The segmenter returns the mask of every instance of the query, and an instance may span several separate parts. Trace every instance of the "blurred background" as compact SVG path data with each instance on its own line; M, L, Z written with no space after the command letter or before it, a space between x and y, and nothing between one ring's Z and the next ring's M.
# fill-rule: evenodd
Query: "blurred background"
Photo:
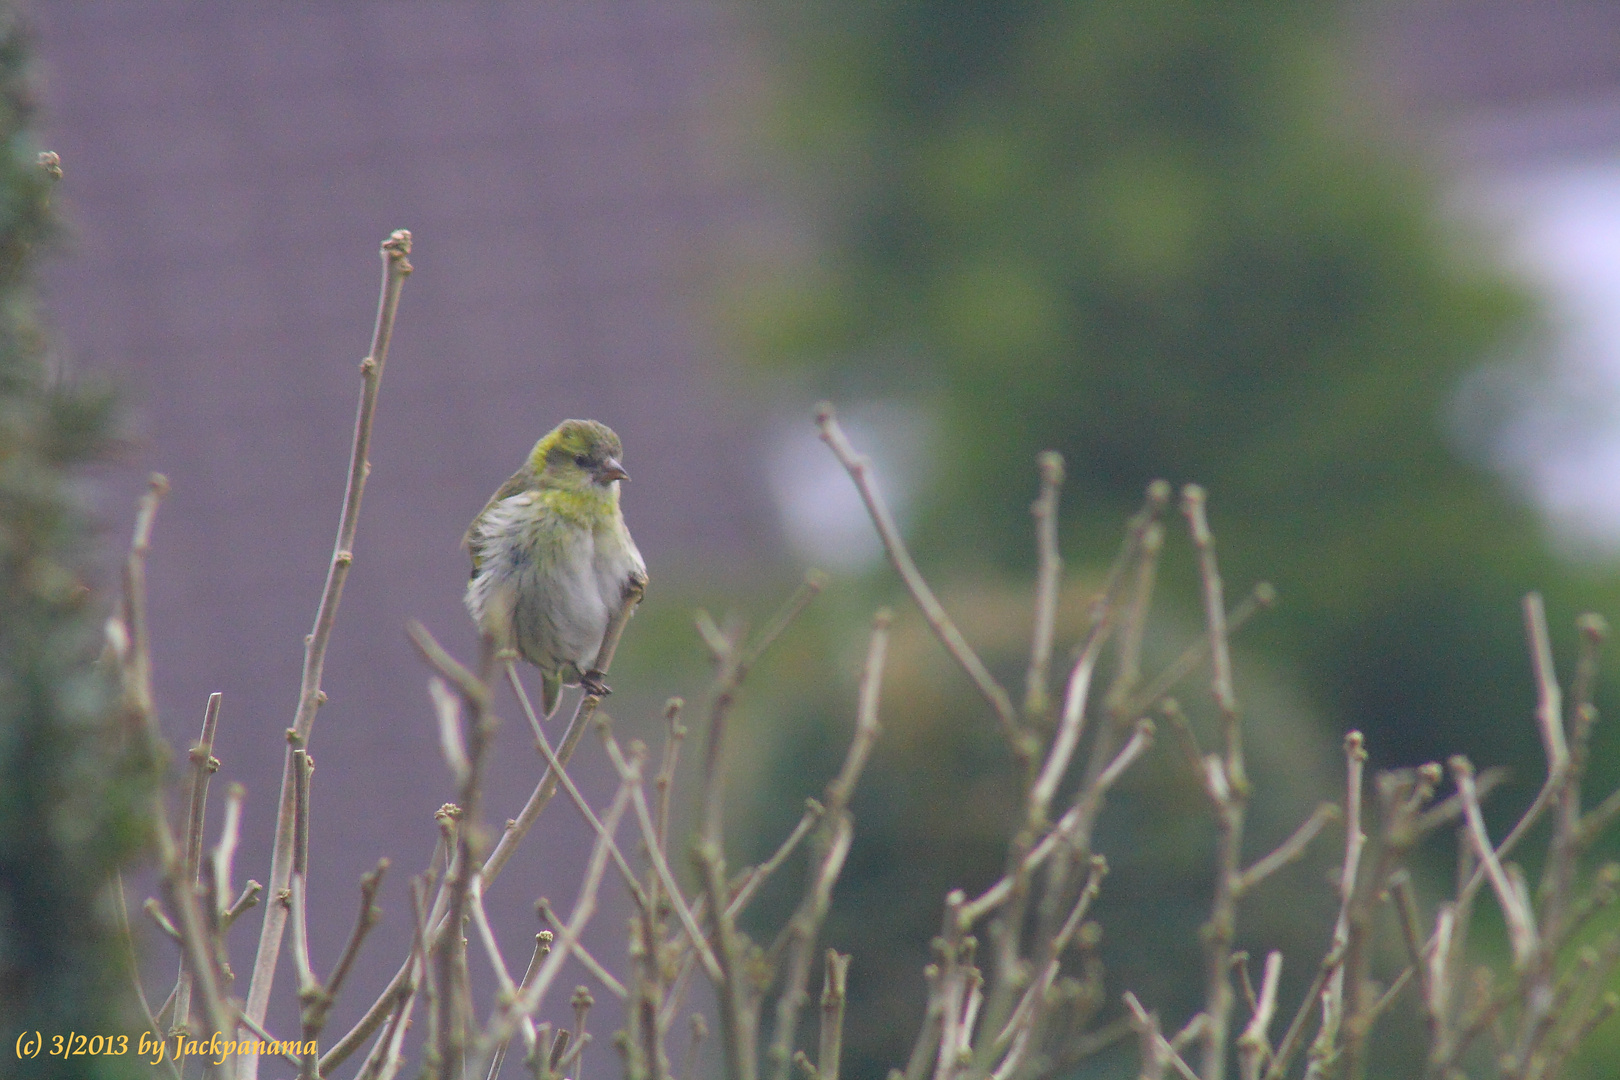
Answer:
M1252 843L1284 835L1336 782L1342 732L1362 728L1378 765L1413 764L1457 752L1514 769L1499 812L1523 807L1542 777L1518 598L1544 591L1561 655L1572 654L1576 612L1620 613L1620 7L1595 0L1391 0L1387 2L835 0L738 6L697 0L596 3L111 4L62 2L32 6L43 144L63 155L67 239L44 279L48 324L64 370L122 386L129 416L123 459L92 478L111 553L121 546L147 471L171 477L150 566L159 707L176 746L194 739L208 691L223 690L222 775L248 784L242 871L263 878L302 651L330 553L383 236L406 226L417 244L382 394L365 507L312 745L320 826L311 887L337 913L315 927L317 967L342 945L358 876L382 853L396 860L382 927L336 1023L356 1014L404 955L406 877L428 859L434 809L452 794L434 745L424 674L401 633L411 617L469 653L461 530L541 433L565 416L594 416L621 432L632 477L623 499L654 584L617 664L611 708L628 733L653 741L664 695L702 696L692 606L767 612L809 564L835 572L833 590L790 635L746 702L736 801L751 811L734 860L766 852L834 768L852 716L854 664L872 607L898 598L858 505L807 421L810 402L830 396L879 465L911 539L971 635L1014 681L1026 642L1035 453L1056 447L1069 462L1062 535L1078 606L1151 478L1207 485L1231 594L1269 579L1282 603L1244 637L1243 685L1272 799ZM983 885L999 872L1009 776L979 711L902 603L885 741L856 809L857 841L831 940L853 951L851 1073L880 1077L909 1047L927 941L946 887ZM1114 861L1113 911L1159 901L1173 933L1107 942L1111 999L1129 987L1174 1018L1196 1009L1198 942L1210 838L1190 792L1150 770L1122 796L1099 847ZM585 830L559 804L492 898L508 941L527 939L535 896L571 897ZM1297 976L1323 951L1331 895L1308 863L1239 929L1242 944L1285 947ZM1185 543L1168 552L1157 652L1167 656L1198 621ZM492 817L521 804L539 764L509 726L493 778ZM1594 790L1620 783L1620 740L1600 725ZM598 955L621 957L619 908L599 917ZM583 753L588 791L607 790L597 754ZM235 941L238 970L249 964L257 920Z

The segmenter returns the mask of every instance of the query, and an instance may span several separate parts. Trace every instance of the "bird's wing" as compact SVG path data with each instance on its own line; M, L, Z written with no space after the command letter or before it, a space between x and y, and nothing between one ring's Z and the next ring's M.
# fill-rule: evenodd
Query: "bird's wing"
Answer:
M469 551L472 561L472 572L475 576L482 562L483 549L488 537L487 520L492 510L507 499L535 487L535 478L532 470L526 465L513 474L491 497L469 526L462 540L462 546Z

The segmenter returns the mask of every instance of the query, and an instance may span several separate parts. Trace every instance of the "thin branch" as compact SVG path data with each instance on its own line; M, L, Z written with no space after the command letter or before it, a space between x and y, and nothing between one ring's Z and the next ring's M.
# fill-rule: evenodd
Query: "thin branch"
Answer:
M813 568L806 571L799 586L767 623L740 662L739 683L775 641L791 626L814 599L825 589L829 579L824 572Z
M143 911L163 935L178 944L183 940L182 935L163 909L161 903L154 897L148 897L143 904Z
M825 790L825 809L830 816L844 812L880 731L878 708L892 615L889 609L883 608L875 613L866 656L858 689L856 725L845 759L838 774Z
M186 879L194 889L200 880L208 787L212 776L221 764L212 754L217 728L222 695L215 691L208 699L199 740L188 753L191 775L186 830L184 840ZM185 1024L190 1015L191 978L182 960L176 983L176 1016Z
M226 789L225 815L218 842L209 856L216 890L217 911L215 915L222 935L232 925L241 912L255 904L262 889L256 882L249 881L235 901L226 901L230 894L234 855L239 842L242 810L245 797L245 788L240 783L232 782Z
M853 827L846 807L879 732L878 707L892 613L882 608L875 615L859 689L855 730L842 767L825 792L827 833L821 838L821 856L799 906L769 953L773 957L788 949L787 972L777 1004L775 1029L770 1054L777 1080L785 1080L789 1074L798 1016L806 999L813 947L830 902L832 888L840 873L852 839Z
M1027 822L1032 829L1044 824L1048 806L1069 764L1082 732L1084 716L1092 675L1106 637L1103 624L1099 623L1088 639L1077 660L1068 681L1058 728L1040 772L1027 797Z
M1510 943L1517 968L1527 962L1536 946L1537 934L1533 913L1529 910L1526 899L1510 880L1501 863L1498 852L1490 842L1475 789L1472 764L1458 754L1448 761L1463 802L1469 835L1494 889L1508 925Z
M140 975L139 962L129 922L127 905L121 872L114 871L116 901L114 905L115 931L123 947L122 952L135 994L148 1030L160 1045L164 1042L164 1033L149 1004ZM180 1071L172 1059L165 1057L163 1063L170 1080L182 1080Z
M362 875L360 882L360 909L354 926L342 949L325 988L325 995L329 1001L335 1001L368 934L381 918L381 912L375 902L385 875L391 864L387 858L380 858L372 870Z
M1325 985L1322 989L1322 1024L1311 1051L1318 1059L1336 1045L1340 1027L1345 1016L1344 961L1350 943L1352 906L1355 895L1361 859L1367 839L1362 827L1363 779L1367 756L1362 732L1352 731L1346 734L1344 745L1347 773L1345 811L1346 830L1345 851L1338 883L1341 902L1332 937L1332 944L1323 965ZM1286 1057L1279 1048L1277 1057L1286 1066ZM1291 1041L1285 1041L1284 1046L1291 1048ZM1290 1037L1297 1029L1291 1025Z
M145 566L157 509L169 490L168 479L161 474L153 472L148 479L148 488L138 504L131 546L124 565L124 594L121 620L109 621L109 633L121 627L124 647L117 650L121 662L122 690L126 707L137 722L154 757L164 744L156 715L151 686L152 673L149 634L147 626Z
M808 797L805 811L798 823L770 858L763 863L742 873L726 907L726 917L735 920L753 899L769 877L783 864L803 839L825 815L825 809L819 801ZM695 954L689 951L682 956L678 971L672 984L677 990L668 997L660 1011L660 1028L667 1029L679 1007L681 996L680 992L695 960ZM707 899L704 895L693 906L694 916Z
M842 1047L842 1031L848 966L851 958L848 954L839 954L835 949L828 949L826 955L817 1064L816 1069L819 1080L838 1080Z
M1041 484L1039 495L1031 508L1035 521L1038 559L1034 600L1034 622L1030 662L1026 678L1024 713L1027 720L1033 722L1044 718L1049 706L1048 672L1051 657L1063 564L1058 545L1057 523L1059 499L1064 477L1063 457L1053 450L1039 454L1037 461Z
M186 836L186 867L194 879L199 872L204 841L204 823L209 782L213 774L218 770L220 763L212 754L223 694L216 692L209 695L199 740L187 754L192 770Z
M482 643L480 673L476 675L447 654L421 623L411 622L407 628L409 638L429 665L455 688L470 714L466 775L460 778L458 820L454 835L454 858L446 877L447 907L442 930L430 951L436 960L439 997L435 1026L437 1066L445 1077L460 1076L464 1064L471 1010L471 995L461 928L467 916L471 895L478 886L482 841L478 823L482 794L482 778L497 720L491 710L490 680L495 662L494 644L488 637Z
M407 979L388 997L390 1009L387 1026L364 1061L357 1075L357 1080L386 1080L395 1074L402 1063L401 1046L419 990L430 977L427 961L425 894L428 886L422 877L410 881L412 943L406 964ZM330 1071L323 1058L321 1067L324 1075Z
M1526 594L1523 603L1533 669L1538 693L1536 721L1544 746L1550 774L1561 775L1570 762L1562 711L1562 698L1553 661L1543 600L1539 593Z
M152 473L147 492L139 504L130 552L125 561L125 588L122 617L108 620L108 635L119 664L125 712L151 760L160 760L165 752L152 694L148 623L146 615L145 563L158 504L169 488L166 478ZM195 876L187 876L185 852L173 835L161 791L151 798L149 810L162 876L163 891L177 922L176 931L195 987L202 994L207 1034L233 1032L232 1011L221 990L208 924L199 909ZM184 1024L188 1018L176 1014L178 1023Z
M608 991L621 1000L628 999L629 992L622 982L608 971L586 948L581 941L573 941L570 946L575 957L587 971L601 983ZM548 901L543 900L536 903L536 909L541 919L556 932L560 933L567 925L556 915Z
M1313 812L1281 845L1239 874L1234 886L1236 898L1241 898L1272 874L1301 857L1312 841L1327 823L1339 820L1341 811L1335 803L1321 803Z
M1273 950L1267 956L1261 986L1250 1022L1236 1041L1244 1080L1259 1080L1270 1053L1268 1030L1275 1013L1277 992L1283 958L1280 952Z
M967 674L993 711L1014 753L1026 758L1033 751L1019 725L1015 709L1008 694L996 681L977 654L967 642L922 576L906 547L891 513L872 480L870 460L856 451L835 419L831 405L823 403L816 408L816 422L821 439L828 444L854 482L868 510L891 562L941 643Z
M996 1037L995 1046L1007 1046L1022 1028L1034 1028L1049 992L1057 976L1061 958L1098 893L1109 868L1101 855L1093 855L1087 880L1062 927L1044 946L1038 975L1029 985L1000 1034Z
M1130 601L1122 611L1115 676L1105 699L1105 706L1113 722L1118 723L1130 717L1123 709L1129 696L1140 684L1142 647L1164 541L1164 526L1156 519L1163 500L1155 497L1157 483L1150 487L1146 526L1141 530L1136 563L1136 578Z
M603 825L576 786L547 740L537 717L525 696L522 700L536 745L547 762L548 770L557 777L571 800L597 836L609 844L609 853L638 906L645 911L651 902L637 879L634 871L618 846L607 833ZM507 661L508 676L513 679L517 678L511 661ZM640 783L639 764L635 782Z
M326 652L350 566L365 483L370 471L369 446L378 393L404 282L413 269L409 260L411 237L407 230L397 230L382 244L383 280L370 351L360 366L362 386L355 424L347 484L334 550L311 634L306 639L298 708L288 735L289 746L284 765L269 883L271 897L287 891L292 871L294 762L292 751L308 747L317 710L326 697L321 687ZM264 1022L288 912L280 904L267 904L244 1012L256 1023ZM242 1058L241 1080L257 1080L257 1058L251 1051Z
M241 1026L246 1028L263 1041L270 1043L283 1042L278 1040L264 1027L255 1023L245 1016L238 1016L238 1022ZM275 1054L284 1061L296 1067L300 1067L302 1063L298 1056L286 1050L282 1050Z
M1403 867L1390 876L1388 887L1411 963L1419 982L1419 992L1430 1021L1431 1031L1431 1043L1435 1042L1441 1018L1435 1008L1436 1002L1431 981L1432 974L1431 959L1426 953L1417 900L1409 872Z
M683 896L662 851L657 844L657 831L646 802L641 775L641 758L634 753L627 759L604 725L601 732L610 759L622 782L631 785L631 796L635 819L641 831L649 860L663 885L668 900L710 978L718 982L721 977L721 966L709 946L695 917ZM650 910L643 897L641 904L644 913ZM634 888L640 888L631 878Z
M1148 1013L1131 991L1126 991L1123 996L1131 1017L1132 1024L1142 1040L1143 1080L1159 1080L1166 1066L1173 1067L1184 1080L1200 1080L1198 1075L1161 1034L1156 1016Z
M1138 723L1132 737L1064 816L1041 841L1032 848L1020 865L1025 874L1038 867L1072 837L1086 827L1099 808L1103 797L1124 772L1152 745L1155 729L1152 722L1144 719ZM962 916L971 924L1007 901L1012 894L1017 870L1004 876L979 897L962 906Z
M1161 671L1145 689L1132 698L1120 711L1123 715L1139 715L1147 711L1185 678L1192 674L1210 657L1211 640L1207 631ZM1228 638L1246 625L1256 614L1271 607L1276 601L1275 589L1269 584L1262 582L1253 587L1249 595L1227 614L1225 620Z
M1222 583L1214 550L1214 539L1207 522L1205 492L1195 484L1184 487L1182 503L1198 558L1212 666L1212 692L1220 711L1226 746L1223 758L1209 757L1210 789L1219 796L1217 810L1218 845L1214 900L1204 934L1207 959L1207 1024L1201 1073L1205 1080L1223 1080L1234 998L1230 980L1230 954L1235 932L1242 839L1249 790L1231 660Z
M500 1001L509 1003L515 1000L518 992L518 985L511 977L483 905L481 892L475 875L469 889L467 909L476 934L485 951L488 962L496 978ZM520 1025L526 1048L531 1055L536 1047L536 1035L531 1020L525 1016Z
M1264 1074L1264 1080L1279 1080L1286 1072L1293 1055L1300 1043L1306 1026L1330 977L1340 969L1343 956L1330 953L1318 967L1313 982L1304 995L1284 1037L1270 1057L1270 1062Z
M657 829L660 850L667 850L667 839L671 813L671 804L675 778L680 752L687 730L680 720L680 711L685 703L680 697L672 697L665 704L666 737L663 757L654 781L658 802Z
M558 937L531 984L523 989L510 1005L497 1009L478 1041L472 1064L466 1071L469 1076L485 1076L496 1048L511 1038L523 1018L531 1016L544 1000L564 961L572 952L572 943L577 939L595 912L598 894L609 860L607 844L600 835L596 840L569 922ZM631 801L633 785L622 782L613 802L602 818L608 837L612 836Z
M799 821L774 853L763 863L744 872L743 882L735 891L727 907L728 914L734 917L742 911L758 892L765 882L786 860L815 825L825 817L825 809L821 802L813 798L807 798L805 810Z
M484 861L480 874L482 886L486 891L499 876L559 787L558 774L548 767L516 817L508 821L494 849ZM408 958L361 1018L321 1059L322 1073L329 1073L355 1052L388 1017L410 974L411 962ZM557 758L566 767L598 708L602 699L592 695L581 695L556 751ZM443 912L436 901L429 931L430 947L443 930ZM527 695L513 669L507 673L520 702L527 702ZM634 604L634 598L627 598L626 604ZM532 706L526 706L526 712L533 712Z
M549 953L555 935L550 930L538 932L535 936L535 946L519 987L520 991L525 990L531 985L539 970L541 963ZM486 1080L495 1080L499 1075L509 1044L509 1039L500 1043L492 1059ZM544 1048L546 1039L537 1033L535 1046ZM549 1035L549 1026L546 1026L544 1034Z

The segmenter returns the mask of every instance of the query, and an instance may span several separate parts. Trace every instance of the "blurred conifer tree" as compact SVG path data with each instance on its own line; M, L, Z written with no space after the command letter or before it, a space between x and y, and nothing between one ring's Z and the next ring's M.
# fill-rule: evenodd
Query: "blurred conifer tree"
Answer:
M129 974L112 938L108 886L113 871L136 850L144 836L136 806L151 786L149 771L130 767L120 750L111 687L95 665L105 607L87 585L95 533L74 470L104 454L112 434L113 404L107 393L66 383L55 375L35 317L32 279L41 247L54 232L48 203L54 167L42 162L29 132L33 111L26 81L27 39L14 8L0 5L0 1012L6 1075L68 1078L136 1075L135 1056L52 1057L51 1037L128 1032L121 1009ZM39 1056L17 1060L14 1045L20 1031L39 1032L47 1043Z

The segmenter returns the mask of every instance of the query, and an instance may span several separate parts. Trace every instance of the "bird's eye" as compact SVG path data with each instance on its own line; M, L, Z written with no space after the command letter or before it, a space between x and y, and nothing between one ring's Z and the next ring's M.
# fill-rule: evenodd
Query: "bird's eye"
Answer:
M581 468L587 468L590 464L589 456L581 454L574 457L574 463Z

